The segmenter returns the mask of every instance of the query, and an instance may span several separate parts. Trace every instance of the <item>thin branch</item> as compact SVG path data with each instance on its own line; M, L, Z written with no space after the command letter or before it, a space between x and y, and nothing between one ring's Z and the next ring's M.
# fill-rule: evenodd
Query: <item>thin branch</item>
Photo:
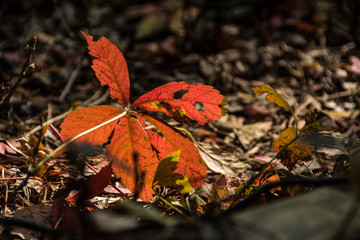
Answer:
M27 59L23 66L19 76L18 78L14 84L10 89L8 93L8 94L3 101L0 106L0 109L4 107L9 101L11 97L22 80L28 78L32 75L35 70L35 65L32 59L33 53L36 51L37 37L35 36L34 35L30 47L27 43L26 47L27 55Z

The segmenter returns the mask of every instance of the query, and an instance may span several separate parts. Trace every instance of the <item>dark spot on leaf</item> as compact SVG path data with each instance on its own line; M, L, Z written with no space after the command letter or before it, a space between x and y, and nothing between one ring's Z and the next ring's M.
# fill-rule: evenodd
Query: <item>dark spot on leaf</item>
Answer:
M175 112L174 112L172 117L177 121L181 123L184 123L189 125L193 125L197 123L198 122L190 118L186 115L185 114L181 114L181 113L177 111Z
M181 99L187 92L188 94L188 90L179 90L175 92L173 96L173 98L179 100L177 99Z
M165 108L170 114L172 111L173 111L171 105L168 103L163 101L159 101L158 106L159 107Z
M200 102L196 102L194 106L199 112L204 112L205 110L205 109L204 105Z

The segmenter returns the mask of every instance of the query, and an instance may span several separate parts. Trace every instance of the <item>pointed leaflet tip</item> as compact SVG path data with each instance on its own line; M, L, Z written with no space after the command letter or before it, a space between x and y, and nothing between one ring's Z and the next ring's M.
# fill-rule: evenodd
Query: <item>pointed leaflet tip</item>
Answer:
M86 39L88 45L88 49L90 50L89 54L96 58L92 63L93 63L92 67L96 75L102 86L105 85L109 86L110 90L110 95L113 99L117 98L120 105L126 107L129 101L129 93L130 83L127 65L122 53L118 49L118 48L107 39L103 37L96 41L93 41L93 36L87 34L82 32Z

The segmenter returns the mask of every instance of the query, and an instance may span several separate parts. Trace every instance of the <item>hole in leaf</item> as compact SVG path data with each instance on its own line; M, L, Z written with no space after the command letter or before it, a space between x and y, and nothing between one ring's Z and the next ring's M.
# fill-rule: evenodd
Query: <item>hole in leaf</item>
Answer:
M177 100L182 98L184 94L185 95L187 92L188 94L188 90L179 90L175 92L173 96L174 99L178 99Z
M200 102L196 102L194 106L199 112L201 112L205 111L205 109L204 105Z

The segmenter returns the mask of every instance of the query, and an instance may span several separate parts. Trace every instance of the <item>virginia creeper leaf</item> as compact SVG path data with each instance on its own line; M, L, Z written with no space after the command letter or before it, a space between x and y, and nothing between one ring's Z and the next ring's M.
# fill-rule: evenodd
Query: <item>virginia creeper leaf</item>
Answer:
M69 113L63 122L60 127L61 128L62 140L64 142L69 141L70 139L83 132L122 113L123 111L117 108L110 106L103 105L99 106L96 106L85 108L78 109L75 111ZM101 145L107 142L109 137L116 125L116 120L78 139L77 143L86 143L94 145Z
M138 192L140 198L145 201L150 201L153 193L152 184L159 161L151 146L150 140L146 132L138 121L138 120L131 116L127 115L126 117L122 118L116 126L114 134L110 144L106 146L108 153L108 160L113 162L113 171L117 177L121 177L121 180L132 193ZM138 157L134 158L134 153L136 153ZM138 179L135 178L137 174Z
M102 86L108 85L110 89L110 95L113 99L117 98L119 104L123 106L127 106L129 99L129 93L130 83L127 65L122 53L118 49L118 48L107 39L103 37L96 41L93 41L93 36L87 34L83 32L88 44L89 54L96 58L96 59L91 62L93 63L92 68L95 72L96 75Z
M223 96L216 90L212 87L197 83L191 84L183 82L170 82L151 91L141 96L138 100L133 103L132 108L135 109L141 109L149 111L159 111L164 112L179 122L190 124L205 124L219 118L227 112L218 106L226 104ZM177 93L183 93L182 96L177 97ZM197 109L196 104L204 109Z
M195 188L203 185L206 174L206 167L195 145L179 131L159 119L131 111L119 120L110 123L76 140L77 143L86 143L94 145L106 145L108 160L112 162L112 170L133 193L138 193L140 198L147 202L151 199L153 192L153 183L170 185L175 187L182 186L182 192L188 192L192 190L190 184ZM173 82L157 88L141 97L132 105L132 110L140 109L151 111L162 111L180 122L192 124L204 124L220 117L227 112L219 106L226 104L223 96L216 90L211 87L200 84L188 84L184 82ZM129 90L130 84L127 66L123 56L116 46L104 37L94 42L92 36L83 33L87 41L90 53L94 58L92 67L101 85L109 85L111 98L118 98L118 103L125 107L129 101ZM117 108L109 106L96 106L77 110L68 114L61 126L62 140L65 142L85 131L115 117L124 112ZM174 159L166 170L171 174L158 173L154 181L159 160L179 150L182 154ZM95 187L88 195L98 194L103 185L108 182L110 166L106 170L104 181L95 178L89 182ZM145 120L153 124L160 131L162 135L154 131L145 130ZM100 181L98 185L93 182Z
M312 153L311 148L309 144L299 139L296 140L285 149L283 151L282 149L296 137L296 129L294 128L288 128L283 132L282 132L278 138L273 142L273 146L272 148L274 152L278 153L282 150L282 152L279 157L279 158L284 165L291 169L292 169L295 163L299 160L306 160L310 157Z
M180 151L175 152L168 155L163 159L160 162L157 168L156 173L154 179L154 183L153 181L154 186L158 185L176 188L183 194L187 193L192 192L192 188L187 178L182 175L178 173L174 173L174 172L177 168L178 162L179 164Z
M190 183L195 189L204 184L204 179L207 175L206 170L206 166L202 159L198 150L192 142L179 131L173 128L166 123L160 120L148 115L143 115L144 119L155 125L158 130L163 134L164 138L158 135L156 132L148 131L148 133L151 138L151 142L154 147L157 150L159 158L162 159L168 155L176 151L180 150L181 152L178 168L174 171L189 179Z
M287 101L282 98L275 90L268 85L267 84L263 84L263 85L251 89L257 96L261 96L263 93L267 93L268 94L266 98L267 98L268 101L276 104L281 107L290 112L292 112L292 110Z

